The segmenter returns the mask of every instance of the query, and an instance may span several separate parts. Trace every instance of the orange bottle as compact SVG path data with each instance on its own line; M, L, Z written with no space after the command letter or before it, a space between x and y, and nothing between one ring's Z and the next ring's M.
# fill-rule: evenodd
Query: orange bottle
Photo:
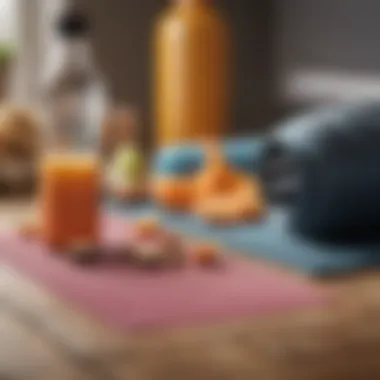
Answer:
M229 35L228 28L222 17L212 5L210 0L176 0L172 6L160 17L155 30L155 99L156 141L159 146L173 144L180 142L199 140L206 137L221 137L225 131L228 120L229 44Z
M41 188L40 199L42 210L41 216L42 232L45 242L50 246L64 248L76 243L94 244L98 243L100 222L99 213L100 197L100 167L95 156L78 154L59 153L47 155L43 160L41 168Z

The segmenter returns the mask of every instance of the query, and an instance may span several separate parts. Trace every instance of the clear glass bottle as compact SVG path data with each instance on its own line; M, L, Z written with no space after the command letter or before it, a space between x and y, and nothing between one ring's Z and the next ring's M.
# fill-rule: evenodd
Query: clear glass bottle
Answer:
M107 92L105 83L96 66L89 37L90 25L83 13L72 10L63 15L56 25L57 32L60 38L60 53L54 59L53 66L48 79L46 95L46 100L49 122L55 142L70 149L93 149L99 137L100 129L107 107Z

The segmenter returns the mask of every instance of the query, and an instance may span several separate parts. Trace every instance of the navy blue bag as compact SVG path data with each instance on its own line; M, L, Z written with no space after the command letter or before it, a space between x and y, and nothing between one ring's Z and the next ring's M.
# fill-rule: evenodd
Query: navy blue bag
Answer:
M380 102L372 102L365 104L347 104L312 114L308 117L297 119L295 123L289 122L272 135L268 147L266 160L272 161L272 171L275 162L281 163L288 162L289 167L283 171L279 165L273 184L293 182L291 195L292 225L295 230L310 238L337 242L351 243L359 241L380 240ZM273 192L277 189L269 182L267 187ZM277 148L277 157L275 161L271 155Z

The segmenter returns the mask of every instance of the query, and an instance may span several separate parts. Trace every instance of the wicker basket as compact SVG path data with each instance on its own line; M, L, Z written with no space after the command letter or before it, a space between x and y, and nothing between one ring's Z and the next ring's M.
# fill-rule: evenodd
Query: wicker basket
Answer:
M22 109L18 107L3 105L0 109L0 193L15 193L29 191L33 190L36 180L36 168L39 155L40 156L42 140L42 124L36 116L34 112L28 109Z

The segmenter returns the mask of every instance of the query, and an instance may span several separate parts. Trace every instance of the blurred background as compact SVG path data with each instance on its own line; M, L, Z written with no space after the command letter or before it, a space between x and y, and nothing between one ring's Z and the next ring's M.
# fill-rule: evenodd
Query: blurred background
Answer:
M98 0L77 0L70 3L76 3L86 11L92 23L92 35L97 61L108 81L112 96L117 100L134 103L141 108L149 126L151 123L149 119L150 101L151 44L154 22L160 10L164 9L168 2L164 0L147 0L142 3L138 0L114 0L110 1ZM222 0L216 2L218 7L227 14L229 21L232 25L235 43L235 81L234 118L236 129L248 130L264 126L273 115L273 82L274 78L273 57L274 51L273 47L276 25L277 10L273 2L250 1L252 2ZM52 24L57 15L67 6L68 0L1 0L1 24L0 37L2 41L14 43L18 52L17 87L16 93L18 98L27 101L35 101L39 86L46 66L57 48L58 42L54 35Z
M375 0L325 0L306 2L301 0L265 1L256 0L244 1L214 0L217 5L228 17L233 30L235 53L233 112L233 132L241 132L264 128L290 108L302 106L306 103L334 98L375 97L379 96L378 71L380 60L376 38L379 27L377 16L380 11L380 3ZM150 128L150 49L153 23L158 13L168 3L164 0L146 0L142 3L138 0L75 0L91 18L93 31L92 36L98 63L109 83L110 92L113 97L125 102L131 102L142 108L146 122L146 129ZM0 0L0 42L15 45L17 56L12 94L22 101L33 102L38 100L37 94L47 62L58 48L51 23L66 4L66 0Z
M311 105L350 100L376 99L380 98L380 83L378 78L380 59L376 37L380 28L377 17L380 11L380 3L375 0L323 0L306 2L301 0L237 1L215 0L215 5L224 15L230 27L233 41L233 67L231 99L232 116L228 127L230 135L252 135L269 129L285 115ZM152 90L153 54L152 44L155 21L170 2L163 0L91 0L0 0L0 50L2 62L0 77L0 84L4 100L42 110L48 109L47 83L52 72L57 71L64 58L65 45L57 32L56 22L59 16L68 8L73 6L83 11L90 21L91 31L89 41L94 54L95 64L101 74L103 87L97 88L98 104L91 109L100 109L98 102L131 105L139 110L142 140L147 147L153 144L154 134Z

